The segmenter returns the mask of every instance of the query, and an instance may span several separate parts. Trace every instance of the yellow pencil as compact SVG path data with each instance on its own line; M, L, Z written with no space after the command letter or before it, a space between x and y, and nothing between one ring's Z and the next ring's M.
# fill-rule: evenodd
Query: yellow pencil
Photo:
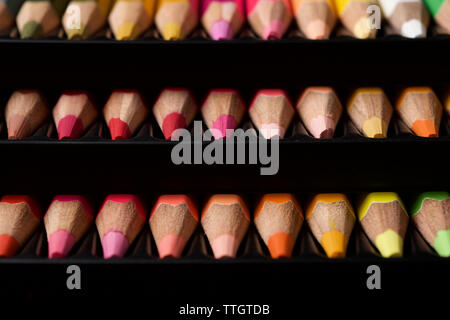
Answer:
M136 39L140 36L152 25L154 14L156 0L117 0L114 6L109 17L109 24L117 40L132 40Z
M81 40L87 39L93 36L105 26L108 15L115 1L116 0L72 0L69 4L63 16L62 21L63 26L68 38L68 39Z
M183 39L191 33L198 23L199 17L199 0L159 0L156 11L155 22L158 29L165 40L178 40Z
M370 38L374 38L376 34L377 30L371 24L368 10L370 5L373 5L377 3L375 0L334 0L337 8L338 14L343 25L357 38L363 39Z

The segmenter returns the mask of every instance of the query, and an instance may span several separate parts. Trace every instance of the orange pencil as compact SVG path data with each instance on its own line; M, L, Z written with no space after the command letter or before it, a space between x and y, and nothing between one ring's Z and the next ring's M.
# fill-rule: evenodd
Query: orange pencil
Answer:
M295 112L291 102L285 91L276 89L267 89L265 90L259 90L256 94L249 108L249 114L252 121L256 127L257 127L264 138L269 139L276 136L283 138L293 118Z
M112 140L116 140L129 139L143 123L147 117L149 112L147 107L140 93L136 90L114 90L110 96L103 110L104 117L111 133Z
M308 39L318 40L319 39L328 39L337 21L337 15L334 3L330 0L291 0L294 13L299 27Z
M203 210L201 219L201 223L211 246L215 258L217 259L225 257L234 258L242 240L248 229L250 221L249 213L246 204L240 196L232 194L218 194L210 197Z
M150 215L149 224L158 249L160 258L164 258L168 257L179 258L198 224L198 213L197 208L191 198L185 195L161 195L158 199Z
M443 108L439 100L433 90L428 87L412 87L404 90L399 99L397 105L397 112L406 125L418 136L423 137L438 137L440 124L442 116Z
M13 140L22 139L30 137L38 128L44 124L49 114L49 110L46 102L42 94L36 90L16 90L11 96L7 104L5 111L5 115L8 132L8 139Z
M37 228L41 219L41 211L35 200L32 197L23 195L4 195L0 201L0 257L10 257L15 255Z
M356 220L356 217L350 202L344 194L317 194L308 205L306 213L306 220L313 234L317 240L322 246L329 258L341 258L345 257L348 243L351 234Z
M288 258L292 256L292 252L298 235L303 223L304 219L300 205L292 194L265 194L262 198L256 208L255 213L254 221L258 231L265 243L268 247L272 258Z

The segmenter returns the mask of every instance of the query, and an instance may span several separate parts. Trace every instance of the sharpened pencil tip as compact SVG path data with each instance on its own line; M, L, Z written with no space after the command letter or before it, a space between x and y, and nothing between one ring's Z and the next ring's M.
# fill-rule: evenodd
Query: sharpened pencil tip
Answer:
M316 138L323 139L328 139L333 137L334 133L335 124L334 120L329 117L321 115L319 115L311 120L310 126L309 130L310 130L312 135Z
M305 34L309 39L316 40L328 39L330 33L330 29L325 22L326 21L320 20L313 20L307 27L305 31Z
M403 253L403 240L398 234L398 233L390 229L389 229L382 233L377 236L375 242L376 246L384 258L401 257Z
M58 230L50 235L48 242L48 252L49 258L63 258L67 256L75 244L75 239L72 234L65 230Z
M162 35L165 40L181 40L181 26L175 23L166 23L168 24L164 25L162 32Z
M140 27L136 24L132 22L124 22L118 29L116 37L117 40L134 40L139 37L139 36L141 32Z
M83 40L87 39L87 33L84 25L83 25L79 27L81 28L74 29L70 29L66 30L67 36L69 40Z
M263 38L267 40L280 40L283 36L285 30L285 26L283 22L278 20L273 20L270 24L265 27L263 35Z
M128 124L118 118L112 118L109 122L109 127L111 135L112 140L121 140L130 138L132 134L130 131Z
M160 258L168 258L170 257L175 258L179 258L181 255L185 246L186 242L186 240L182 237L178 235L170 234L168 234L162 238L158 245L158 250Z
M231 24L229 22L222 20L215 22L212 26L210 32L211 38L215 40L229 40L233 38L233 32Z
M324 250L329 258L341 258L345 257L347 241L343 233L337 230L333 230L323 233L322 236L321 243Z
M353 32L356 38L363 39L374 38L376 34L376 29L371 29L369 26L370 23L368 18L367 17L363 17L356 23Z
M7 234L2 234L4 235L0 235L0 257L10 257L14 256L20 247L20 245L17 240L13 237Z
M430 137L428 138L434 137L438 137L438 130L435 125L431 121L427 120L417 120L412 124L412 129L417 136L424 137Z
M233 130L238 126L234 117L230 115L221 115L217 120L213 122L213 130L211 130L215 139L219 139L227 137L227 129L233 129Z
M122 232L114 231L110 231L104 235L102 241L103 253L105 259L121 258L125 255L127 251L129 246L129 242L126 236Z
M169 114L164 118L162 126L162 130L166 140L170 140L172 137L173 132L178 129L183 129L187 126L185 117L182 113L174 112Z
M416 19L414 19L404 23L401 30L401 34L405 37L410 38L422 38L426 37L426 28L424 24L420 21Z
M212 250L216 259L225 258L235 258L239 244L237 241L236 237L230 234L222 234L212 241L211 244Z
M273 234L269 239L267 245L272 258L276 259L281 258L288 258L292 256L292 252L294 245L294 241L291 235L284 232L279 232Z
M83 132L83 127L82 123L80 119L72 115L68 115L60 120L58 123L57 128L59 140L66 139L75 139L81 136Z
M381 118L374 116L369 119L365 121L364 122L362 128L363 131L366 136L370 138L386 138L387 136L387 124Z
M24 39L38 39L38 38L42 37L43 31L42 26L34 21L30 21L24 25L23 29L21 32L21 38Z
M450 230L448 229L446 230L440 230L438 231L435 239L433 245L437 253L442 257L450 257Z

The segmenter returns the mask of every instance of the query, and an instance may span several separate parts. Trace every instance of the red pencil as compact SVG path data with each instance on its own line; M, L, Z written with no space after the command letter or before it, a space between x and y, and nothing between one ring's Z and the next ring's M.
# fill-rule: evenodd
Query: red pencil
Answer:
M112 140L129 139L143 123L147 117L149 112L147 107L139 91L135 90L114 90L110 96L103 110L104 116L110 130Z
M198 108L197 104L192 94L188 89L180 88L167 88L162 90L153 107L153 113L166 139L170 140L174 131L178 129L185 128L192 122L197 112Z
M35 200L32 197L24 195L4 195L0 201L0 257L10 257L15 255L37 228L41 219L41 211Z

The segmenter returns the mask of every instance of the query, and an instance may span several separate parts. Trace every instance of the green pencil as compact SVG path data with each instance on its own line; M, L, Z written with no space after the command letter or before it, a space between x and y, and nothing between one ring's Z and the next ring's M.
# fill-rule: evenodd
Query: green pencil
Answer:
M425 3L434 19L435 19L436 23L444 29L446 33L450 34L450 0L424 0Z
M413 222L426 241L433 247L440 256L445 257L450 257L450 193L446 192L426 192L420 194L414 202L410 211Z
M17 16L17 25L22 39L23 38L30 38L35 39L51 35L57 29L60 24L60 19L69 1L70 0L26 0L22 6Z

